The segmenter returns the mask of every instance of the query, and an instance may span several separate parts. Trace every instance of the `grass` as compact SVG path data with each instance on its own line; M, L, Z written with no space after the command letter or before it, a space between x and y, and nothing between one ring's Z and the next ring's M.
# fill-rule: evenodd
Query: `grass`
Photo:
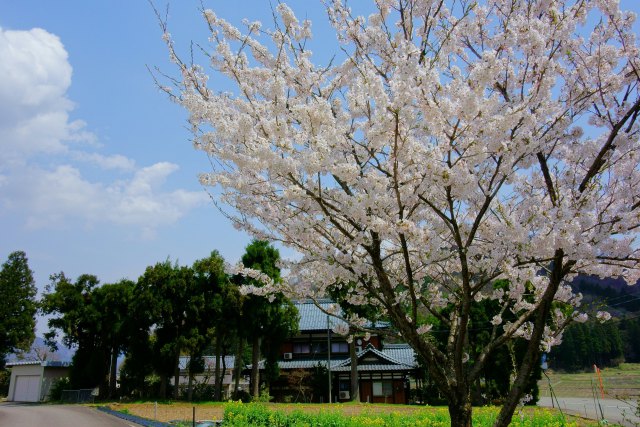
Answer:
M353 417L367 416L371 419L378 420L376 425L384 425L382 419L386 415L393 414L410 419L414 417L430 417L434 420L440 420L444 416L448 420L446 407L428 407L413 405L393 405L356 403L336 404L278 404L270 403L259 405L267 410L285 414L299 413L320 416L324 413L330 412L336 416ZM219 420L225 417L225 403L211 402L194 404L187 402L172 402L158 402L157 406L152 402L120 403L116 402L109 405L112 409L150 419L162 421L179 420L191 420L194 406L196 410L196 420L209 419ZM640 399L640 364L622 364L618 367L603 369L601 373L606 397L614 399ZM548 371L552 386L558 397L592 397L592 381L598 381L592 372L572 374ZM520 413L515 415L514 419L523 416L545 420L555 413L552 411L526 407ZM569 424L581 427L596 426L597 422L574 417L568 417ZM544 376L539 384L541 397L549 397L549 384ZM477 408L473 411L482 417L484 411L495 411L495 409ZM417 426L421 423L417 421L412 424ZM429 425L438 425L437 421ZM526 425L539 425L532 423Z
M319 405L324 409L316 414L300 409L289 411L281 410L281 405L271 407L258 404L229 403L225 409L224 423L230 427L261 426L294 427L326 426L343 427L377 426L382 427L449 427L450 421L447 409L443 407L411 407L411 411L406 411L407 407L399 405L374 405L362 404L350 405L361 409L359 413L346 413L337 405ZM540 408L527 408L514 415L511 426L516 427L544 427L563 426L567 427L596 426L597 422L589 422L575 418L563 419L558 412ZM494 407L474 408L473 423L476 427L490 427L497 417L500 408Z
M636 400L640 398L640 364L635 364L623 363L619 367L602 369L601 374L605 394L605 398L618 399L629 399ZM548 371L547 374L549 376L553 390L558 397L592 397L592 384L594 384L599 388L599 381L596 375L592 372L570 374L558 372ZM543 375L543 379L539 383L540 397L549 397L550 393L549 386L549 381Z
M227 422L227 426L242 425L242 417L254 416L258 419L282 420L280 425L321 425L322 420L341 426L362 425L389 426L450 426L446 407L431 407L427 406L355 403L335 404L275 404L201 403L193 404L186 402L163 403L145 402L135 403L114 403L109 405L112 409L150 419L167 422L173 420L191 420L194 406L196 410L196 420L211 419L215 420L228 419L230 410L239 421L235 424ZM526 407L514 415L514 425L531 426L545 426L560 425L558 411L531 407ZM474 425L479 426L490 425L499 408L492 407L474 408ZM567 416L567 426L586 427L597 426L598 422ZM289 424L293 418L297 423Z

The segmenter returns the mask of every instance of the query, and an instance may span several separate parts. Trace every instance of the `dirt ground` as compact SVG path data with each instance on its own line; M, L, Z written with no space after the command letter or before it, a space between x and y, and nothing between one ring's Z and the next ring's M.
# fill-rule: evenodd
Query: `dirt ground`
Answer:
M146 403L112 403L108 405L111 409L118 411L124 411L137 416L152 420L166 422L174 420L192 420L193 408L196 407L196 420L220 420L223 418L224 410L223 404L192 404L187 402L161 403L148 402Z
M166 422L174 420L192 420L194 405L197 420L222 420L224 413L224 403L202 403L194 404L183 402L154 404L154 402L138 403L116 403L107 404L113 409L126 412L149 419ZM637 400L640 396L640 364L623 364L619 367L604 369L602 373L603 387L606 397L615 399L622 398ZM416 405L350 404L266 404L275 410L289 412L295 410L300 410L306 412L316 412L328 410L338 411L348 415L356 415L364 412L369 413L392 412L409 413L419 411L424 411L424 407ZM597 380L593 373L566 374L549 371L551 386L558 397L588 397L593 395L593 385ZM549 381L543 377L539 384L540 390L540 397L547 397L549 393ZM572 418L581 426L591 426L593 422ZM442 410L446 412L446 408L433 408L434 411Z
M575 373L570 374L551 371L547 372L549 379L543 376L539 383L540 397L550 397L551 388L557 397L593 397L594 390L600 394L600 379L593 372ZM636 401L640 398L640 364L623 363L619 367L602 369L601 373L603 398L631 400Z
M196 413L196 420L219 420L223 418L224 410L224 403L203 403L193 404L185 402L161 403L149 402L145 403L113 403L108 405L114 410L123 411L152 420L156 420L165 422L173 420L192 420L194 406ZM275 410L287 412L299 410L309 413L316 413L326 409L330 406L330 410L341 412L346 415L355 415L365 412L372 414L391 411L409 413L424 410L422 406L396 405L346 404L277 404L271 403L266 405Z

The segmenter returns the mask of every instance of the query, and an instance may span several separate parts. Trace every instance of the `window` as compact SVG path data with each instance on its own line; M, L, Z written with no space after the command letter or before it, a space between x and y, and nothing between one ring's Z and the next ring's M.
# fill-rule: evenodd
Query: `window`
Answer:
M302 354L306 354L310 353L310 345L307 343L294 343L293 346L293 353Z
M327 351L327 342L315 342L313 343L312 344L312 349L313 353L326 353Z
M392 396L392 381L377 381L373 383L373 396L379 397L383 396L384 397L388 397Z
M331 349L332 353L348 353L349 351L349 344L345 342L337 342L331 344Z

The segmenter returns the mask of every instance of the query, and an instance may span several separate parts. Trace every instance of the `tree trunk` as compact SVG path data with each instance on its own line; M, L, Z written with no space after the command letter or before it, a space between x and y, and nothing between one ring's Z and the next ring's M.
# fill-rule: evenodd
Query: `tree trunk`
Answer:
M117 371L117 364L118 350L116 345L112 350L110 370L109 391L109 398L113 399L116 395L117 389L117 379L116 375Z
M355 338L349 345L350 357L351 362L350 383L350 400L356 402L360 402L359 391L359 381L357 368L358 366Z
M193 373L190 367L189 369L189 384L187 387L187 398L189 401L190 403L193 399Z
M219 386L220 374L220 355L222 346L221 345L221 340L216 336L215 353L215 359L214 382L215 387L214 392L214 401L220 401L220 390Z
M224 400L222 398L223 387L224 383L224 379L226 371L226 365L225 358L227 351L223 349L223 352L221 356L221 367L222 365L221 373L222 371L220 378L218 386L219 392L218 392L221 398L220 400Z
M525 389L528 384L531 375L539 358L539 340L532 339L529 343L524 359L520 366L516 379L508 395L503 403L500 413L494 424L494 427L506 427L510 425L514 413L520 401L526 390Z
M516 378L503 404L497 419L494 424L494 427L507 427L510 423L516 408L525 393L532 374L535 368L536 364L540 363L540 342L543 336L545 325L550 316L554 297L560 284L564 278L568 269L574 264L570 261L567 265L563 265L563 261L564 253L562 249L557 249L554 258L549 283L540 301L537 311L533 320L534 324L534 328L527 346L527 350L519 367Z
M254 399L258 398L260 393L259 382L259 369L260 347L260 337L256 337L253 339L252 358L251 385L252 389L252 395Z
M174 382L173 399L177 401L179 394L179 382L180 378L179 361L179 352L176 352L175 358L174 361Z
M482 389L481 385L480 378L479 378L474 381L473 385L473 389L472 402L475 405L484 405L487 403L485 398L482 395Z
M451 426L458 427L472 427L472 407L471 402L468 395L467 399L461 400L457 402L450 402L448 408L451 420Z
M162 399L166 399L167 385L167 377L164 373L160 375L160 380L159 397Z
M235 356L234 367L235 380L234 389L234 395L238 393L239 389L239 385L241 374L242 376L243 362L244 340L245 339L239 338L236 357Z
M187 385L187 399L190 403L193 399L193 376L194 378L193 369L193 365L195 358L196 357L192 354L189 358L189 366L188 364L189 372L189 382Z

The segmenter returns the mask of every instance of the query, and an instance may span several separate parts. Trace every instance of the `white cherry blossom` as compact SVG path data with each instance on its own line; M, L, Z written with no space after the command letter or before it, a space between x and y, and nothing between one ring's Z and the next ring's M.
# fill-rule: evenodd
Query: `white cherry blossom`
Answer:
M516 337L532 340L495 425L508 425L540 353L557 343L568 321L585 317L554 314L554 304L577 308L582 296L573 294L568 284L578 274L623 278L631 284L639 280L637 232L640 222L640 149L637 120L640 113L640 57L631 14L620 10L616 0L377 0L369 17L355 16L342 1L327 0L327 15L337 34L336 56L331 64L319 64L305 45L313 36L309 22L299 20L291 8L278 3L275 30L248 20L238 29L210 10L203 13L211 32L208 65L216 79L209 79L203 68L181 61L167 32L164 37L181 78L169 95L189 112L195 147L211 157L212 170L199 177L234 225L262 239L279 242L300 254L288 267L289 282L247 290L258 292L280 291L300 297L323 298L331 288L354 283L345 299L354 304L374 304L422 358L449 404L453 425L470 425L470 389L495 351ZM474 351L468 339L471 305L495 300L501 312L487 323L492 338L484 348ZM426 331L425 315L450 332L444 348L438 347ZM234 92L221 92L214 83L219 76L236 84ZM493 286L498 279L508 284L503 288Z

